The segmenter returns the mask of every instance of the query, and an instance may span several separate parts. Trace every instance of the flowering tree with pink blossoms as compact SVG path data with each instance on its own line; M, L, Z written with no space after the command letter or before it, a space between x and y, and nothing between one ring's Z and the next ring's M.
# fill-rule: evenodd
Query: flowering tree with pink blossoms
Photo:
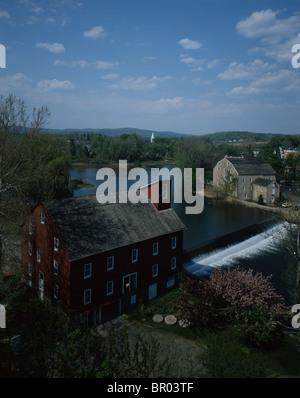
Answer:
M180 286L183 292L180 298L180 306L185 316L191 320L196 326L205 326L216 322L220 324L221 321L230 322L241 318L245 309L264 307L275 317L279 317L286 310L283 297L278 295L275 289L269 282L271 276L265 277L260 273L254 274L252 269L246 270L235 268L237 269L216 270L212 273L209 280L201 281L190 277Z

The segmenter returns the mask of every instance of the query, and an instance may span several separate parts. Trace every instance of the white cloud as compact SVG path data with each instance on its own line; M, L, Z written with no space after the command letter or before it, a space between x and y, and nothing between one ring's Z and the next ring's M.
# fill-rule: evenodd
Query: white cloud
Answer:
M203 46L202 45L200 42L188 39L189 38L185 38L177 42L180 45L184 48L190 50L194 50L199 49Z
M260 60L256 60L252 62L245 65L242 63L234 62L230 63L229 67L223 72L218 75L218 78L225 80L251 78L256 75L263 72L268 69L272 67L267 63Z
M61 90L70 89L74 89L75 87L74 83L68 80L60 81L56 79L51 79L53 80L43 80L37 83L37 87L39 90L46 91Z
M96 26L90 30L83 33L83 36L87 38L94 38L92 39L99 37L104 37L106 34L102 26Z
M96 61L95 64L96 67L100 69L110 69L118 65L118 62L112 63L113 62L101 61Z
M228 94L230 95L241 96L257 94L263 94L272 95L276 94L277 101L283 93L292 91L299 92L300 82L300 78L291 70L282 69L277 71L272 72L268 72L258 77L253 79L251 83L247 86L242 86L234 87Z
M215 59L211 61L206 65L208 66L205 66L209 69L212 69L216 67L219 62L219 59Z
M32 11L33 12L36 14L40 14L44 12L44 9L38 6L37 6L33 8Z
M17 90L21 91L24 89L26 90L31 80L29 77L22 73L17 73L13 75L3 76L3 78L0 74L0 81L1 91L2 93L9 92Z
M58 43L48 44L50 43L37 43L36 46L39 47L45 48L49 51L53 53L61 53L65 52L65 48L62 44Z
M158 106L159 110L176 109L179 107L183 106L183 98L181 97L173 97L175 98L170 98L160 99L155 102L156 105Z
M72 61L71 65L73 68L79 66L81 68L85 68L88 64L89 63L85 60L80 60L76 61Z
M56 20L55 19L50 17L51 18L47 18L45 21L46 24L55 24L56 22Z
M29 16L29 18L27 20L26 24L28 25L32 25L36 24L38 20L36 16Z
M5 18L9 19L10 17L9 13L5 11L0 11L0 18Z
M180 60L179 62L182 63L186 64L190 67L192 71L199 71L203 70L203 67L201 65L206 61L203 59L196 59L192 57L190 57L184 54L183 54L179 56Z
M65 66L66 64L67 63L63 60L55 60L54 62L54 66Z
M118 82L119 83L113 84L109 87L114 89L133 90L150 90L155 88L161 82L170 79L170 77L169 76L162 78L156 77L158 76L152 76L154 77L148 79L145 77L138 77L136 78L131 76L127 76L123 78Z
M238 22L236 26L238 32L247 38L259 38L263 42L271 44L277 43L287 38L290 38L298 32L300 28L300 14L295 14L288 18L279 19L278 16L279 12L275 12L269 9L251 13L250 16Z
M112 73L110 74L108 74L101 77L103 80L113 80L118 78L118 74Z

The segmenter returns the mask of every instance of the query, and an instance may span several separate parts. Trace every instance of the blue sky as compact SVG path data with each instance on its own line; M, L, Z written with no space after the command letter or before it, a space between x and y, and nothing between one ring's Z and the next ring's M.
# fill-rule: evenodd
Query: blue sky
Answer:
M0 0L0 43L6 47L6 68L0 68L0 94L12 93L25 100L29 111L35 106L47 105L51 112L49 128L109 128L130 127L161 131L172 131L182 133L203 134L229 130L238 130L271 133L300 133L300 70L292 67L292 46L300 42L300 5L298 0L120 0Z

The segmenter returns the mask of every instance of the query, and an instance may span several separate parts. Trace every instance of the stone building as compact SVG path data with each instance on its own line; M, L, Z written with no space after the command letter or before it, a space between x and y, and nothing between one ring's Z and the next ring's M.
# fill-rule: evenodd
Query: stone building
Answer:
M259 158L229 157L226 156L215 165L213 172L213 186L238 199L257 202L260 195L262 195L265 204L273 204L279 199L280 191L279 186L276 181L276 173L272 167L263 159Z

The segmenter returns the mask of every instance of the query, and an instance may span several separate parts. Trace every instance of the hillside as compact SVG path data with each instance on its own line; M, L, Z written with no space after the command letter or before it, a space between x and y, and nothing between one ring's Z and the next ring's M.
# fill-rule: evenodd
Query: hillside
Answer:
M158 137L163 137L178 138L190 135L188 134L181 134L169 131L157 131L141 129L133 128L100 129L85 128L84 129L68 129L46 129L41 132L48 133L55 133L64 134L81 133L85 134L89 133L106 135L111 136L117 136L123 134L133 135L134 134L140 135L151 138L152 133Z
M46 129L42 130L42 133L50 133L67 134L69 135L73 133L90 134L100 134L110 136L116 136L124 134L132 135L133 134L141 135L145 137L150 138L153 132L156 137L163 137L176 138L192 136L196 136L204 139L208 139L214 142L237 142L240 140L248 139L252 139L257 142L266 142L270 140L272 136L283 137L288 134L257 133L245 131L230 131L218 132L206 134L200 134L198 135L194 134L182 133L182 134L169 131L158 131L134 128L123 127L125 128L120 128L110 129L106 128L98 129L87 128L83 129L74 129L70 128L66 129Z

